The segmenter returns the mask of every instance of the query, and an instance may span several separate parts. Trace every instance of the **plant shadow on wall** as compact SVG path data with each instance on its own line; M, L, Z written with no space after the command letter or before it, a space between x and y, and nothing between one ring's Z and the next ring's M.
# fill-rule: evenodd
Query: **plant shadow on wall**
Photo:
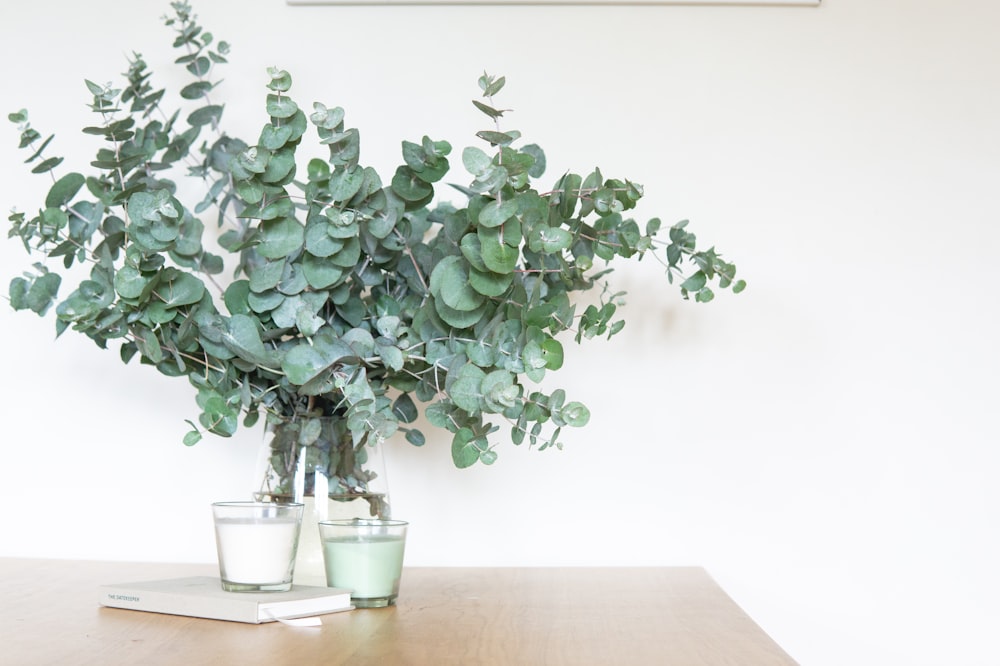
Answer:
M363 492L368 481L362 466L368 448L399 432L415 446L426 438L414 425L421 403L427 423L452 433L451 457L458 468L496 461L496 421L507 426L510 440L542 450L561 446L562 428L587 424L590 411L559 388L548 393L528 387L563 365L564 339L610 338L625 324L615 319L618 297L605 283L611 259L655 256L684 298L711 301L714 287L740 292L745 284L714 249L700 250L685 221L664 229L657 218L640 225L627 215L644 193L639 184L602 175L565 173L549 188L534 187L546 167L543 150L506 126L506 112L496 100L506 79L485 74L478 80L481 96L472 102L490 125L459 157L467 173L450 186L459 204L439 200L434 189L449 174L451 145L429 138L402 142L402 163L387 180L360 162L360 140L341 108L317 103L307 112L289 94L293 80L287 71L269 69L263 106L270 120L250 142L225 133L222 104L216 98L216 70L229 57L229 45L202 29L187 2L174 2L164 23L173 30L178 64L191 78L174 96L157 87L142 55L134 54L120 88L87 81L95 122L82 130L102 143L86 171L63 172L64 158L52 156L51 139L30 125L27 110L11 113L33 173L50 175L52 184L36 213L12 213L10 236L22 239L26 251L49 258L9 284L12 307L44 315L54 306L58 334L72 328L104 348L115 344L123 361L136 360L193 384L200 413L183 442L193 446L205 431L226 437L264 417L271 431L272 490L279 495L303 464L321 469L347 492ZM202 215L225 230L218 239L226 259L204 249ZM297 149L308 139L328 148L328 158L297 162ZM61 272L85 264L90 273L60 297ZM180 178L203 183L196 201L179 200ZM570 294L593 289L599 298L579 311Z

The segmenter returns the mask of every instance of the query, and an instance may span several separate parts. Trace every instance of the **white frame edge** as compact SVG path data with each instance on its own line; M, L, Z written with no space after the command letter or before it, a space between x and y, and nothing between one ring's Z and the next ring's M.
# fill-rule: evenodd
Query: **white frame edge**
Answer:
M618 5L625 6L648 5L715 5L746 6L750 5L763 6L819 6L822 0L286 0L288 5L455 5L602 5L609 6Z

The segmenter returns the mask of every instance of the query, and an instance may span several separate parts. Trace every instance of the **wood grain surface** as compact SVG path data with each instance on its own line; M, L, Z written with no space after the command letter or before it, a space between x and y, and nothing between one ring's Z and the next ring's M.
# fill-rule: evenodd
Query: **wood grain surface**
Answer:
M291 627L276 623L253 625L99 607L96 588L100 584L217 573L212 565L89 562L0 558L0 578L4 601L0 609L0 664L14 666L65 664L219 665L234 664L473 666L479 665L544 666L648 666L794 666L795 662L746 615L702 568L406 568L397 607L325 615L321 628Z

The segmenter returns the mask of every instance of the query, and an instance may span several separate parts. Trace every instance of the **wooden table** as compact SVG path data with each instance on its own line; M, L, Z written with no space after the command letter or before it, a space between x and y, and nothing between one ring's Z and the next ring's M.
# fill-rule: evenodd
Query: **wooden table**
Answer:
M321 627L291 627L276 623L252 625L99 607L96 588L100 584L202 574L217 575L215 566L14 559L0 559L0 663L6 666L120 664L187 666L245 664L436 666L454 665L681 666L788 666L796 663L733 602L702 568L406 568L397 607L325 615Z

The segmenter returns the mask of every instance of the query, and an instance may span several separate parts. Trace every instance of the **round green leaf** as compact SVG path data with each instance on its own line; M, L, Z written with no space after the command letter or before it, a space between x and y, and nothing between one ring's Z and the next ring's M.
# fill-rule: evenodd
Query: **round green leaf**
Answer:
M492 158L479 148L470 146L464 149L462 156L463 164L469 173L475 176L478 176L488 169L492 163Z
M264 192L264 188L262 183L255 179L253 180L238 180L236 183L237 194L242 198L245 203L253 205L259 204L263 200Z
M284 258L301 248L304 242L304 228L293 218L282 218L277 220L261 222L260 231L261 242L257 249L259 254L266 258L273 259Z
M315 378L323 372L333 361L325 357L318 349L307 343L300 343L288 351L282 359L281 366L291 384L300 386Z
M40 233L47 238L55 237L58 231L66 227L69 221L69 216L63 209L50 207L43 210L41 214L41 218Z
M288 141L292 133L292 127L288 125L276 126L269 124L264 126L261 132L258 143L262 146L273 151L283 147Z
M310 121L322 129L335 130L344 121L345 113L344 109L340 107L329 109L321 103L317 102L314 105L314 112L309 116Z
M329 257L328 261L336 266L343 268L353 268L359 260L361 255L361 248L359 239L356 236L348 239L343 248Z
M460 243L460 248L463 255L473 269L483 272L488 270L482 259L482 255L481 242L477 233L468 233L463 236Z
M491 411L499 413L514 405L520 395L519 387L515 383L515 378L513 373L503 370L494 370L484 378L481 388L485 404Z
M362 328L352 328L345 332L341 337L341 341L348 345L354 355L363 358L369 356L374 352L375 346L375 342L371 333Z
M334 201L349 201L360 190L365 178L365 169L358 165L355 165L344 168L338 168L330 179L330 193Z
M85 178L81 174L73 172L65 175L55 182L50 189L45 200L45 206L51 208L57 208L69 203L81 188L85 182Z
M604 188L594 193L591 198L595 210L598 214L603 216L611 214L620 213L624 208L623 204L618 200L614 191L608 188Z
M391 183L391 187L394 193L406 202L420 202L433 194L433 187L417 177L413 171L405 166L400 166L393 177Z
M470 287L483 296L492 297L498 297L505 293L510 287L513 282L513 273L500 274L496 273L479 271L473 268L469 269L469 283Z
M465 348L465 352L470 362L482 368L489 368L495 365L497 361L498 352L495 346L482 341L468 342Z
M277 286L278 291L289 296L299 294L306 290L308 282L302 272L301 265L295 262L288 262L285 266L281 280Z
M419 415L417 407L408 393L402 393L396 399L393 404L392 410L394 415L402 422L407 423L411 423L415 421Z
M316 257L329 257L342 249L345 243L344 238L335 238L328 233L330 222L326 216L315 216L307 225L305 231L305 246L309 253Z
M260 174L264 173L266 166L272 152L262 147L251 146L237 155L235 162L238 167L249 174Z
M174 308L169 308L160 301L152 301L146 309L146 315L151 323L155 325L160 325L168 323L178 316L178 310Z
M112 298L104 289L103 285L91 280L86 280L80 284L79 288L71 294L57 306L56 311L60 319L73 321L94 316L110 303Z
M266 107L268 115L280 119L288 118L294 115L298 110L297 104L291 98L272 94L267 95Z
M704 272L699 270L689 277L681 284L681 288L688 291L696 292L706 286L707 281L707 277Z
M479 237L481 244L481 256L484 264L489 271L501 274L514 273L520 254L518 248L502 243L494 231L493 233L480 233Z
M703 303L709 302L714 299L714 292L709 288L703 288L696 293L695 298L696 302Z
M463 428L454 434L452 445L452 454L453 462L457 468L462 469L467 468L474 464L479 460L481 451L477 445L477 439L471 429L467 428Z
M544 370L546 364L540 343L534 341L529 341L524 347L522 355L525 371L533 381L540 381L544 375Z
M533 157L533 163L528 171L528 175L533 178L539 178L544 174L546 167L546 158L542 149L536 144L529 144L522 147L521 151Z
M157 241L164 244L168 244L177 240L180 234L180 220L175 217L168 217L164 215L153 221L147 228L150 235Z
M272 361L271 356L263 344L256 318L248 315L233 315L229 320L222 339L225 346L245 360L258 365L267 365Z
M532 251L548 254L552 254L560 252L569 248L573 241L573 236L567 229L560 227L552 227L542 224L536 227L532 230L529 242L529 247Z
M454 409L450 404L439 402L428 405L425 410L425 416L428 422L435 427L449 430L449 426L454 427L451 415Z
M286 197L272 198L265 206L263 206L259 211L256 217L262 220L271 220L294 216L294 205L290 199Z
M454 381L448 390L448 394L456 406L472 414L480 412L480 399L482 395L482 385L486 375L481 369L472 364L467 364L462 367L459 378Z
M561 408L561 415L566 424L575 427L583 427L589 422L590 414L589 409L583 404L579 402L570 402Z
M260 176L261 182L279 185L289 182L294 175L296 166L294 153L294 149L290 148L284 148L274 152L268 162L264 172Z
M324 215L328 222L325 228L326 233L333 238L340 239L349 239L357 235L359 227L356 213L352 210L340 210L333 208L328 208L324 211Z
M272 311L283 303L285 296L276 290L269 290L257 293L252 290L248 295L248 304L252 312L263 314Z
M377 194L381 198L381 203L374 207L372 217L366 221L366 230L372 236L378 239L387 239L395 228L400 218L396 212L390 209L383 212L385 205L385 195L381 192ZM368 204L375 204L372 199Z
M302 300L299 296L290 296L283 299L281 303L278 307L271 311L271 318L275 325L281 328L289 328L296 325L299 310L304 308Z
M291 87L292 81L292 77L287 71L279 69L275 67L268 67L268 74L271 80L266 87L277 92L287 92Z
M269 261L257 264L248 270L249 276L249 287L252 292L262 292L270 290L276 287L279 283L284 274L285 261L281 260L276 261Z
M325 289L330 287L337 283L344 277L345 270L332 264L323 257L316 257L310 253L306 253L302 261L302 270L304 275L310 286L316 289Z
M163 284L157 285L156 294L167 307L178 307L199 302L205 294L205 287L201 280L189 273L177 272L173 279Z
M250 310L248 299L250 291L249 280L239 280L230 284L227 288L224 294L224 302L230 314L248 314Z
M58 293L62 278L57 274L48 272L38 276L29 282L23 278L15 278L10 282L9 293L11 305L16 310L30 309L38 314L45 314L51 306Z
M484 297L470 286L468 268L462 257L452 255L441 260L434 269L430 278L430 285L431 293L443 300L446 305L456 310L465 312L474 310L483 304Z
M382 338L376 341L376 351L385 366L395 372L400 371L405 363L403 353L397 346L390 344L384 344L381 342Z
M313 158L308 162L307 171L308 178L310 182L320 181L329 179L330 175L330 168L328 163L318 158Z
M480 225L489 228L497 227L501 225L516 214L518 210L518 205L516 199L509 199L502 202L494 200L484 205L479 214L478 221Z
M545 362L545 368L552 370L557 370L562 367L564 356L563 346L559 341L553 338L547 338L541 345L542 356Z
M447 325L457 329L471 328L482 319L489 303L485 302L479 307L470 311L461 311L453 309L439 298L433 298L435 310L439 316Z
M221 117L223 110L222 105L210 105L197 109L188 115L187 119L189 124L196 126L207 125L217 123Z
M145 276L136 268L132 266L125 266L115 273L114 280L115 291L123 298L128 299L138 298L142 293L151 280L151 278Z

